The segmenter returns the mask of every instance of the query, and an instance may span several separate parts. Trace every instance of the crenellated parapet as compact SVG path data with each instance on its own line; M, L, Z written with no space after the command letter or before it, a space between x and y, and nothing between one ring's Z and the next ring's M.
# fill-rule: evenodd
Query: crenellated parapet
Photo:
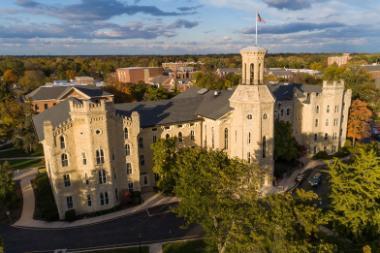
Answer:
M67 120L58 125L57 127L53 128L53 136L55 137L65 133L68 130L73 127L73 121L70 119Z

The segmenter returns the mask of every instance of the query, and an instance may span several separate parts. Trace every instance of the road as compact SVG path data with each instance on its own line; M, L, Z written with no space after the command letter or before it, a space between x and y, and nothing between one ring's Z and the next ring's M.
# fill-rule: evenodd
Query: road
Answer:
M184 224L184 220L176 217L173 213L163 212L154 212L149 214L145 211L140 213L108 222L84 227L59 230L42 230L20 229L4 225L0 225L0 234L4 240L6 253L43 252L50 252L56 249L74 249L98 247L103 247L115 245L126 245L151 243L173 239L180 239L200 237L203 233L199 225L192 225L185 229L181 228Z

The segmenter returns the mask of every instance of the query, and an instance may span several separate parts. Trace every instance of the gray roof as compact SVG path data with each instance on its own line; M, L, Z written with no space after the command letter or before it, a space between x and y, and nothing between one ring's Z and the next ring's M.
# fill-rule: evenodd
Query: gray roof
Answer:
M277 101L279 101L292 100L295 93L296 92L307 93L311 93L313 92L318 93L322 92L322 87L319 85L296 84L295 84L277 84L273 85L268 85L268 87L273 95L274 95Z
M36 89L30 93L26 95L26 98L33 100L44 100L59 99L63 94L67 92L73 88L75 88L82 92L88 96L94 98L94 97L107 96L111 96L113 95L109 93L102 90L101 88L93 86L77 85L73 86L41 86Z
M74 98L69 99L57 104L57 105L50 108L41 113L34 116L33 117L33 121L36 132L39 139L40 140L44 140L43 125L44 121L51 121L53 127L56 127L65 121L69 119L69 113L70 109L69 104L69 100L72 100L78 103L80 103L80 101Z

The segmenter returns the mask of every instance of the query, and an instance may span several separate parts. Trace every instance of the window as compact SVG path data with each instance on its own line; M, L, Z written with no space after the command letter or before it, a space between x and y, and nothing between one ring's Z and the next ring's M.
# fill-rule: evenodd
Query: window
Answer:
M128 182L128 189L131 193L133 190L133 182Z
M314 134L314 141L317 141L318 139L318 134Z
M262 150L263 148L262 157L265 158L266 156L266 138L264 135L262 142Z
M124 128L124 139L128 139L129 137L129 135L128 128Z
M334 109L334 112L337 113L339 112L339 106L337 104Z
M316 109L316 113L319 113L320 108L317 104Z
M156 143L157 139L156 135L153 135L152 140L153 143Z
M144 185L148 185L148 176L147 175L143 175L143 183Z
M82 164L85 165L87 164L87 161L85 153L82 153Z
M335 140L337 139L337 133L334 132L333 135L332 139Z
M87 195L87 203L88 207L91 207L92 206L92 202L91 195Z
M67 154L63 153L61 156L61 161L62 167L67 167L68 165L68 158Z
M225 128L224 133L224 149L226 149L227 151L228 147L228 128Z
M289 117L290 114L290 110L291 109L287 108L286 113Z
M251 120L252 118L252 114L248 114L247 117L248 120Z
M329 113L330 111L330 107L331 106L327 105L326 112Z
M251 163L251 155L249 151L247 154L247 162L250 163Z
M192 141L196 140L195 139L195 134L194 130L191 130L190 135L191 142Z
M325 133L324 140L328 140L328 133Z
M251 142L251 133L249 131L248 136L248 141L247 139L249 145Z
M131 163L127 163L126 165L127 175L133 174L132 173L132 168Z
M333 125L336 126L338 125L338 119L334 119L334 121Z
M99 135L103 132L99 129L96 129L95 133L97 134L95 135Z
M45 103L44 105L44 109L47 110L48 108L48 104Z
M281 116L281 118L284 114L284 110L282 108L280 112Z
M64 187L70 187L71 185L70 176L67 174L63 176L64 183Z
M183 141L183 139L182 132L179 132L178 135L178 140L181 144Z
M143 148L144 147L143 142L143 138L141 137L139 137L138 142L139 148Z
M98 174L99 180L99 184L103 184L106 183L106 174L105 170L101 169L102 170L99 170Z
M325 126L329 126L329 121L330 120L326 119Z
M96 151L96 162L99 166L99 164L103 164L104 162L104 151L101 149L97 150Z
M85 184L88 185L89 185L90 182L89 181L87 173L85 173Z
M68 196L66 197L67 207L68 209L72 209L73 207L73 200L72 196Z
M61 149L65 149L65 140L64 136L60 136L60 147Z
M317 118L315 121L315 127L318 127L319 122Z
M145 165L145 159L144 155L140 155L139 159L140 157L140 165L143 166Z
M337 150L335 145L333 145L332 148L332 152L334 152L334 154Z
M108 205L109 203L109 201L108 192L104 192L105 204Z
M118 202L119 199L119 195L118 190L119 189L115 188L115 198Z
M100 193L100 204L103 206L105 204L104 199L104 194L102 193Z
M125 146L125 154L126 156L130 156L130 146L131 145L127 144Z
M263 115L263 119L266 120L268 116L267 115L265 112Z
M215 141L214 140L214 127L211 128L211 133L212 141L211 139L212 143L212 148L214 148Z

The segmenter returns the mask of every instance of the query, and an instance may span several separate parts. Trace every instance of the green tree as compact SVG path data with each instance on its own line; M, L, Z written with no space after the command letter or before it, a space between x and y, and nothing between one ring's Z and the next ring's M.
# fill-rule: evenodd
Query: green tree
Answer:
M4 206L8 207L12 205L14 200L15 200L15 185L12 179L12 176L9 164L6 162L1 164L0 165L0 204L4 205Z
M258 198L258 189L261 184L261 170L254 164L248 164L236 159L229 159L225 153L221 151L208 151L197 148L187 148L180 150L176 160L176 165L178 173L178 177L175 189L175 193L181 200L177 209L176 213L185 218L188 223L197 223L201 225L205 231L206 241L209 245L220 253L227 252L230 247L233 231L237 221L243 214L243 206Z
M23 76L19 81L22 87L25 92L28 92L44 84L46 80L46 77L42 71L38 70L29 70L25 71Z
M169 99L172 95L163 88L162 87L156 88L158 87L149 86L146 90L144 97L145 100L154 101L166 99Z
M297 159L300 155L300 148L297 142L293 136L293 132L291 122L277 121L275 123L275 136L274 141L275 139L274 158L276 160L288 161L293 161Z
M329 169L331 189L330 200L331 198L331 209L329 216L334 226L337 230L357 239L364 238L378 237L380 230L380 173L380 162L379 155L372 146L361 146L357 145L354 150L353 160L349 163L344 163L340 160L336 159L333 164L329 165Z
M2 238L0 236L0 253L4 253L4 246Z
M157 174L159 177L157 184L157 187L162 191L166 193L172 193L177 179L178 175L175 164L176 160L176 138L170 138L168 139L160 139L155 143L152 144L153 155L152 159L153 161L153 172Z

